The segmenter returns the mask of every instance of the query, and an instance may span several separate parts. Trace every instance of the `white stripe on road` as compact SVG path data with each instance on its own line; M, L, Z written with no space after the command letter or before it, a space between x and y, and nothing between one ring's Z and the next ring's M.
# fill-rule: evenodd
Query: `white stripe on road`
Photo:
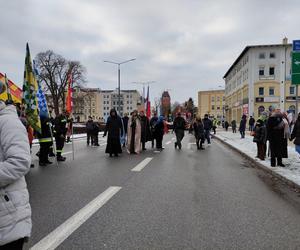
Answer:
M172 138L173 141L177 139L176 138Z
M152 157L148 157L146 158L135 167L130 171L138 172L142 170L153 158Z
M123 188L116 186L110 187L89 203L57 228L31 248L31 250L51 250L56 248L76 230L106 203L118 192Z
M61 154L63 155L72 154L73 152L71 150L70 152L65 152Z
M170 141L169 141L164 144L168 145L172 142Z

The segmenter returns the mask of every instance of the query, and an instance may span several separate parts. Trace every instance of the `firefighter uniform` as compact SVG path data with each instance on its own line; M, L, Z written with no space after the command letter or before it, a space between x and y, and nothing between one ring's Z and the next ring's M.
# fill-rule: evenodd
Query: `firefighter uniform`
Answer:
M61 114L57 116L54 121L54 129L56 144L57 160L60 161L65 161L66 159L66 158L62 156L63 149L67 131L67 118L65 115Z
M43 118L45 117L41 118L41 134L38 134L38 137L40 146L39 161L39 165L42 166L47 166L45 165L49 164L53 163L49 161L48 156L50 148L53 144L50 128L50 120L47 118Z

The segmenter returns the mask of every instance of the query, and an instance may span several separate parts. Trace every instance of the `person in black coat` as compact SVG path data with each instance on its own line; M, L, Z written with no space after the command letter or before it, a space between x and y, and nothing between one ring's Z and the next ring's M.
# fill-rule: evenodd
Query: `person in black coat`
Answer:
M186 123L185 119L182 117L180 111L179 113L178 111L177 116L174 120L173 125L173 129L175 132L176 136L175 149L176 149L178 145L179 150L182 146L181 142L184 136L185 131Z
M158 120L158 119L156 111L153 116L150 120L150 125L151 133L152 139L151 137L152 143L152 148L154 148L154 142L155 138L154 136L155 126Z
M292 132L290 140L294 140L295 148L296 151L299 155L300 153L300 113L299 113L295 124Z
M162 144L164 132L164 117L162 116L160 116L157 121L155 125L154 134L156 141L156 148L161 151L162 150L163 150Z
M266 145L265 147L267 136L267 131L266 127L264 123L261 119L258 119L254 128L254 134L253 143L254 141L257 145L257 157L261 160L265 160L266 152L265 153Z
M124 130L125 135L124 137L125 139L122 146L125 147L127 134L128 128L128 122L129 120L128 113L125 113L123 118L122 118Z
M53 163L49 161L48 156L50 151L50 147L51 147L53 143L52 136L50 129L50 119L46 117L41 117L41 133L42 134L38 133L38 137L40 146L39 159L39 165L42 166L47 166L45 165L50 164Z
M271 156L271 166L274 167L276 166L276 158L277 160L277 165L280 166L284 167L284 165L282 162L282 158L287 158L287 145L286 138L284 138L284 126L283 116L280 111L281 110L276 109L278 110L273 111L272 115L269 118L267 122L267 138L269 141L269 145Z
M240 122L239 131L241 135L242 140L244 138L245 138L246 122L247 120L246 115L243 115L241 120Z
M204 142L204 128L201 118L199 117L200 118L196 118L196 120L193 125L194 129L194 133L196 140L197 149L200 150L204 150L203 146L202 145Z
M108 134L106 150L105 152L109 154L111 158L113 154L117 157L119 153L122 153L121 145L120 140L120 134L122 137L123 129L122 122L115 109L110 110L110 115L107 120L103 137L104 137Z
M208 144L212 143L210 141L210 131L212 127L212 122L209 118L207 114L205 114L204 118L202 122L203 122L204 130L204 134L206 141L207 139Z
M94 143L94 135L93 137L94 131L94 123L91 116L90 117L89 115L88 120L86 124L87 140L87 146L89 146L90 142L91 139L91 144L93 147Z
M145 116L144 111L140 111L140 115L141 129L141 136L142 150L146 150L145 146L146 142L151 140L150 124L149 121L148 117Z

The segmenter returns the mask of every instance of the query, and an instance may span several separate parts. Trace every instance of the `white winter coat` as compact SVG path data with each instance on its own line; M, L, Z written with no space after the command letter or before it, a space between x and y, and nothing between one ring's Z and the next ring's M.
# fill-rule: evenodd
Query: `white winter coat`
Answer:
M19 239L30 236L32 224L31 223L31 208L29 202L29 196L24 176L29 170L31 161L30 150L27 133L25 128L18 118L15 107L13 106L7 106L0 100L0 246Z

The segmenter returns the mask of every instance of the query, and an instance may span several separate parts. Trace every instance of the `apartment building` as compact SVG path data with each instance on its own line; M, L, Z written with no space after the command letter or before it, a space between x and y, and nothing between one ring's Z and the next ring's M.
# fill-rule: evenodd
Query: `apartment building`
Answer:
M211 117L214 117L220 119L224 116L225 112L225 90L209 90L207 91L199 91L198 94L198 115L203 118L205 114L207 114Z
M261 113L265 111L269 111L272 106L277 106L282 110L286 110L295 111L295 87L291 85L291 57L292 45L288 43L287 38L284 38L282 44L263 45L247 46L230 67L223 77L225 81L225 100L226 104L225 111L227 120L240 120L241 116L244 114L258 118Z

